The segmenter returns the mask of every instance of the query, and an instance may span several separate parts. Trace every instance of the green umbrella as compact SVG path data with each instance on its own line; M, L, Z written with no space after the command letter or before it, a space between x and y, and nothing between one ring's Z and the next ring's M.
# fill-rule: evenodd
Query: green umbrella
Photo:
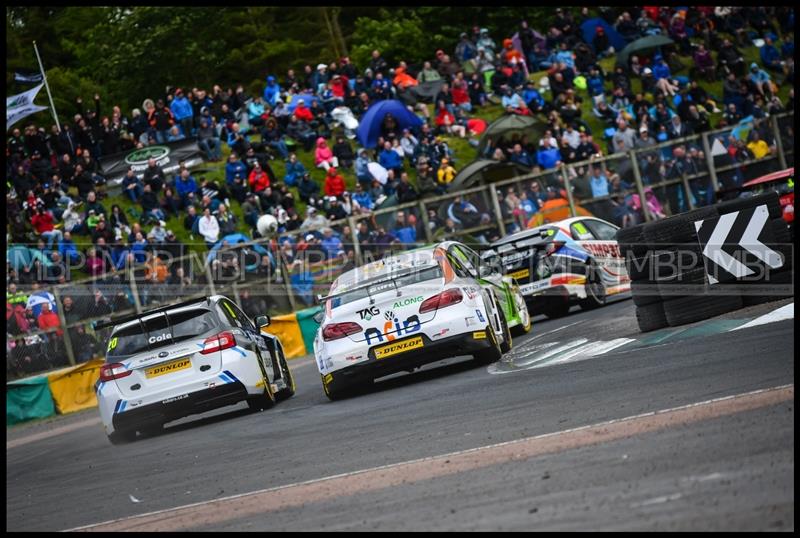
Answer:
M541 136L545 129L545 124L531 116L526 116L514 114L507 114L497 119L489 125L479 141L478 150L478 154L482 155L488 144L503 139L507 139L511 137L515 134L523 134L528 135L528 140L536 140Z
M631 55L644 55L657 48L664 46L673 45L674 41L668 37L661 35L654 35L638 39L628 44L617 56L617 65L621 65L627 69L628 65L628 61Z

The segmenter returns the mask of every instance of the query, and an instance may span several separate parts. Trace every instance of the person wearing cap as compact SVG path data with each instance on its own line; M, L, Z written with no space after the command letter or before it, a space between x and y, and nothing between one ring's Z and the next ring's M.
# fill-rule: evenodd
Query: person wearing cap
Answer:
M768 98L772 98L771 77L765 70L759 68L757 63L754 62L750 64L750 71L747 78L761 95L763 97Z
M487 28L480 28L479 38L476 44L476 49L484 48L488 54L490 51L493 57L497 50L497 46L493 39L489 35Z
M185 137L193 136L193 110L191 104L184 94L181 88L177 88L175 91L174 97L170 105L170 109L175 120L180 126L182 132Z
M301 230L317 230L329 226L328 220L326 219L324 215L320 214L315 207L309 206L307 209L307 217L302 223L300 227Z
M325 86L330 78L327 65L320 62L316 67L310 78L311 85L314 94L319 94L324 90Z
M165 221L159 219L147 235L147 239L152 243L161 244L165 242L167 236L166 223Z
M458 43L456 46L454 54L457 61L462 64L467 61L477 56L477 48L473 42L468 37L466 32L462 32Z

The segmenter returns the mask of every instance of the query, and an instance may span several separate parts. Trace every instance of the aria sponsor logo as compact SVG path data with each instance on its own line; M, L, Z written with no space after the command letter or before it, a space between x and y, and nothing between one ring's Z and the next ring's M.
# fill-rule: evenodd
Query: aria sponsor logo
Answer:
M395 309L419 303L423 300L422 296L415 297L408 297L394 303L393 307Z
M420 330L421 324L417 315L412 315L402 322L395 317L385 322L382 331L376 328L369 328L364 333L368 345L371 345L374 339L378 344L384 341L392 341L399 337L407 335Z
M357 313L360 317L361 320L371 321L372 317L378 315L380 311L378 307L371 307L360 310L358 310Z

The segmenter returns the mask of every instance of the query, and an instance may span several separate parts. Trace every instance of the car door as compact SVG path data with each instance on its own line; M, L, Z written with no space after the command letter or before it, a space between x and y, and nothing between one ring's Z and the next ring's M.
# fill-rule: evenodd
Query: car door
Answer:
M609 289L629 281L623 258L616 240L617 226L599 219L589 218L574 222L571 226L571 231L582 247L591 253L602 272L604 284Z
M234 302L228 299L221 299L217 305L218 310L224 315L226 320L234 327L237 341L242 347L256 356L268 372L270 380L274 380L274 360L267 344L266 338L257 331L254 324L241 310Z
M458 244L451 247L453 254L465 268L469 273L484 289L491 290L498 303L497 307L502 309L507 317L509 314L509 301L502 275L492 270L492 267L483 263L479 255L467 246ZM484 267L483 271L480 267Z

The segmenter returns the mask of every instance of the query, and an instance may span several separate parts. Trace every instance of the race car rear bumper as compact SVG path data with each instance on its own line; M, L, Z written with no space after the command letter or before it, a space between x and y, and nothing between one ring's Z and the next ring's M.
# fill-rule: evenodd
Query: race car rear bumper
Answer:
M182 395L159 402L125 410L124 412L115 412L112 421L114 430L130 431L151 425L160 424L190 415L204 412L221 407L234 404L246 399L248 395L246 388L240 381Z
M463 355L469 355L486 349L492 346L492 337L488 333L491 327L481 328L476 327L475 331L451 337L433 341L426 335L422 334L423 346L378 360L375 355L375 349L383 346L376 346L370 349L367 361L343 368L322 376L330 390L344 390L355 385L372 381L377 378L398 372L411 369L447 358Z

